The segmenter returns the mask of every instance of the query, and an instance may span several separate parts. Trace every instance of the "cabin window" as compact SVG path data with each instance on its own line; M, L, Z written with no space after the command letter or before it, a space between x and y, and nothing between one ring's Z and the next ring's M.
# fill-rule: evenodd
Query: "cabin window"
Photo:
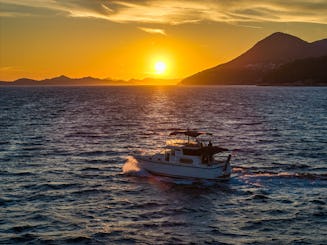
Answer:
M171 151L171 155L174 156L175 156L175 150L173 148Z
M181 151L176 149L175 152L176 156L179 156L181 153Z
M201 156L201 149L189 149L185 148L187 149L183 149L183 153L184 155L195 156Z
M184 158L180 158L180 162L182 163L191 164L193 163L193 160L192 159Z
M169 161L169 153L167 151L165 154L165 160L168 161Z

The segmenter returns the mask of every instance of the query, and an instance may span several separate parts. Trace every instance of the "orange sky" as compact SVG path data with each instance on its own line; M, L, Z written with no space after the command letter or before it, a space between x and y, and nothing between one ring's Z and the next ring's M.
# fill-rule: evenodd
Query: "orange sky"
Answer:
M295 0L290 3L286 1L267 0L263 1L237 0L150 1L64 0L0 0L0 80L12 80L22 77L40 79L52 77L64 74L71 77L92 76L102 78L126 79L151 77L170 78L181 78L232 59L252 46L259 40L274 32L279 31L295 35L307 41L322 39L327 37L327 0L315 1ZM167 69L159 75L153 67L158 60L166 63Z

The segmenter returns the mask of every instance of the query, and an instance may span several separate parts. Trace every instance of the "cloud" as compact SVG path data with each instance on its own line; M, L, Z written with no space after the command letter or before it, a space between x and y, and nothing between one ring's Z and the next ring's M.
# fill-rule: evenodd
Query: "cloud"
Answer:
M165 30L161 29L150 28L144 27L138 27L139 29L148 33L155 34L157 34L166 35L166 34Z
M185 23L207 21L232 23L289 22L301 22L327 24L327 5L326 0L295 0L291 1L277 0L263 0L259 1L253 0L183 0L179 1L175 0L168 0L164 1L154 0L91 0L0 0L1 6L1 16L34 15L42 15L50 10L54 13L58 13L73 17L81 17L98 18L121 23L156 24L165 24L176 25Z
M2 66L4 67L0 67L0 72L5 72L15 70L17 70L17 67L11 66Z

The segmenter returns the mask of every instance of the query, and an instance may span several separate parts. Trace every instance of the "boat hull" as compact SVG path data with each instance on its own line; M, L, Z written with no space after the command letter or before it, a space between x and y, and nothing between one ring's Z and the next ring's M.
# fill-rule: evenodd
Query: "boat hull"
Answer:
M196 179L219 180L226 180L230 178L231 172L231 168L230 164L228 160L225 162L217 165L209 166L204 165L202 166L184 165L166 162L152 160L146 157L134 157L137 159L139 167L146 170L151 173L157 175L172 177L176 178L191 179Z

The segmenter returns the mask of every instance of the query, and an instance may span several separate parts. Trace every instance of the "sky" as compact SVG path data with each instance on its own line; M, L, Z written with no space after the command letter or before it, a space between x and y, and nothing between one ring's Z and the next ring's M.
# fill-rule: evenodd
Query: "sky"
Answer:
M75 78L90 76L100 78L125 79L142 79L148 77L171 79L180 79L200 71L231 60L253 46L256 42L277 31L291 34L310 42L321 39L327 38L327 0L294 0L290 1L278 0L183 0L179 1L167 0L163 1L123 0L114 1L104 0L0 0L0 80L9 81L24 77L36 79L41 79L64 75Z

